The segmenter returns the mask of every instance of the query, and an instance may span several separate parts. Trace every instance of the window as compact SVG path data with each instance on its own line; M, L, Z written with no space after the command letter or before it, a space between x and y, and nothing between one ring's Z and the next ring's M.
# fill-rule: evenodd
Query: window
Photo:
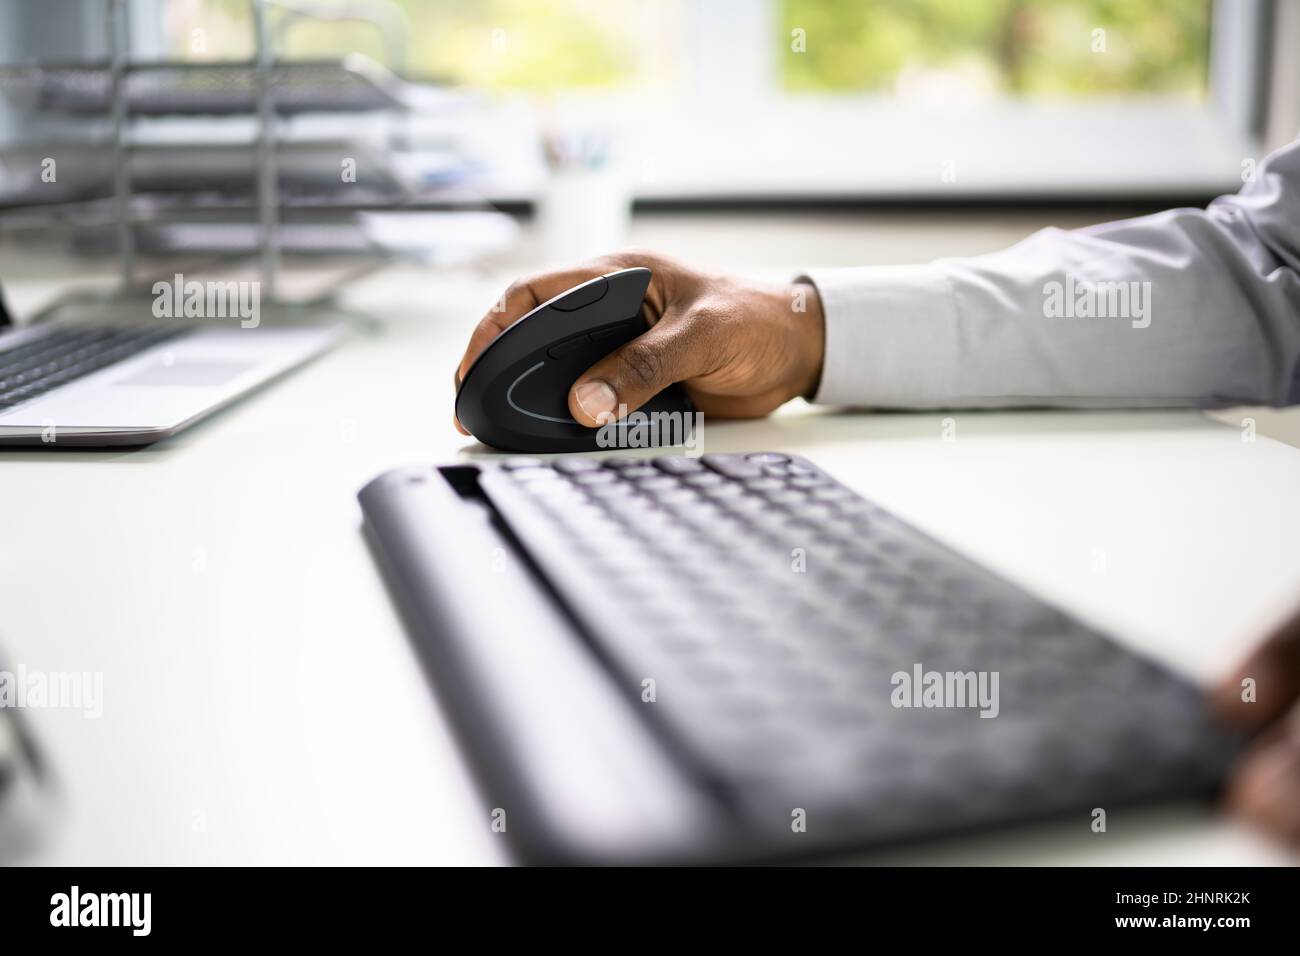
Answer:
M293 58L356 51L400 64L410 74L444 78L527 104L547 123L613 131L637 194L649 198L875 196L912 196L1205 195L1234 187L1243 158L1253 155L1267 0L768 0L404 0L374 5L397 18L387 37L369 24L297 21L282 37L281 54ZM251 23L245 0L149 0L158 6L164 52L184 57L251 56Z

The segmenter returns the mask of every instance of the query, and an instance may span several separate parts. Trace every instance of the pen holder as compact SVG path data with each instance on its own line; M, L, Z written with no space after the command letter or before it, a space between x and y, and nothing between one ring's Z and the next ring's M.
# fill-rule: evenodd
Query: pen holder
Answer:
M537 216L540 258L549 265L564 265L620 249L626 245L631 215L631 196L626 180L615 166L607 164L595 167L568 167L554 170L541 199Z

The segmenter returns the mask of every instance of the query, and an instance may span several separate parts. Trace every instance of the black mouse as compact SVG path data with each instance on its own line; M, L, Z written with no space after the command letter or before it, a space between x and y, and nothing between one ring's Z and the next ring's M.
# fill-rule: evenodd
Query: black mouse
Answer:
M608 447L642 446L661 443L656 438L682 431L693 418L695 409L679 385L670 386L641 407L642 417L630 416L624 435L640 420L641 436L624 443L613 425L592 429L575 422L568 409L567 395L574 381L595 362L649 329L641 307L652 274L648 268L629 268L589 280L534 308L492 341L469 368L456 394L455 416L480 442L504 451L528 453L587 451ZM669 413L677 423L676 429L645 428L647 421L667 421L659 413Z

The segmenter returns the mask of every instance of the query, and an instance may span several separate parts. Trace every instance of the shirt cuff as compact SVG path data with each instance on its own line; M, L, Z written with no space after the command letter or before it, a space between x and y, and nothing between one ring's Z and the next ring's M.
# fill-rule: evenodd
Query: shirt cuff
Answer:
M798 281L811 282L819 293L825 325L825 350L821 381L813 400L821 404L885 407L936 407L952 400L958 365L958 318L956 301L945 272L936 264L815 270L805 273Z

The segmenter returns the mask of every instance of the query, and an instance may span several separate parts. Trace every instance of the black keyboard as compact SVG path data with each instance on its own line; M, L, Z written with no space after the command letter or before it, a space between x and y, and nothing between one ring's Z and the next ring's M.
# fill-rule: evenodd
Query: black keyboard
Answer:
M188 332L184 326L144 327L102 327L62 325L50 327L10 348L0 347L0 409L5 409L37 397L88 374L123 360Z
M575 628L638 713L702 789L714 795L745 831L780 838L798 811L845 843L875 842L1074 810L1086 835L1095 809L1212 789L1239 742L1206 716L1199 691L1162 668L971 562L796 456L756 453L646 459L518 459L475 464L473 494L460 468L460 495L480 498L574 620ZM438 527L409 530L409 534L437 536Z

